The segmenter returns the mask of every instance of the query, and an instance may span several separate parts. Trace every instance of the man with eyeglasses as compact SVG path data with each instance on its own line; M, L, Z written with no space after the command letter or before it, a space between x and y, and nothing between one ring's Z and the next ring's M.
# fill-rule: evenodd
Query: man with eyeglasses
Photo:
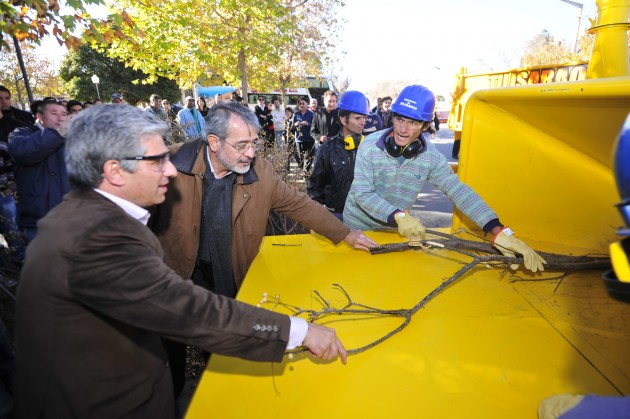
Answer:
M218 295L183 279L164 263L164 254L157 238L145 225L150 215L146 208L163 202L177 171L169 159L169 152L162 139L169 131L165 123L134 107L123 105L103 105L86 110L77 117L68 132L66 158L72 190L64 201L39 222L40 230L29 249L29 256L22 271L16 306L18 362L17 371L16 416L23 418L123 418L175 418L173 388L162 337L199 346L208 351L255 361L280 362L287 350L303 344L318 359L329 360L339 357L345 362L346 352L332 329L252 306Z
M222 102L212 107L208 113L205 142L200 140L173 147L174 155L170 158L178 172L165 202L156 209L153 228L165 251L165 262L184 278L222 295L234 297L240 287L251 264L258 253L265 231L270 211L274 209L322 235L335 243L343 241L357 249L367 250L377 244L359 231L352 231L331 214L326 208L313 201L306 195L282 181L268 161L256 156L257 136L260 126L256 116L250 109L235 102ZM179 376L175 375L176 391L180 390L183 383L185 347L175 345L172 349L171 366L180 365Z
M266 105L266 100L264 96L259 96L258 101L254 109L255 114L258 119L259 124L262 126L264 125L267 119L268 111Z
M18 128L9 135L8 151L15 163L14 169L19 199L17 203L17 224L25 238L26 243L30 242L37 232L37 222L51 209L60 203L63 197L69 190L69 186L64 159L65 135L72 118L68 116L66 107L55 99L45 100L37 106L36 119L36 125Z
M354 229L371 230L386 226L397 226L400 234L412 241L425 239L425 229L420 220L410 215L409 212L426 182L433 184L448 196L457 208L487 233L492 233L495 247L506 256L523 255L525 268L532 272L543 271L545 260L526 244L515 237L513 232L499 221L498 215L471 188L460 181L448 164L446 159L423 134L433 120L435 104L435 95L424 86L412 85L404 88L391 107L393 123L392 128L374 133L366 137L358 151L355 165L354 180L347 198L343 214L344 223ZM513 270L520 265L512 265Z

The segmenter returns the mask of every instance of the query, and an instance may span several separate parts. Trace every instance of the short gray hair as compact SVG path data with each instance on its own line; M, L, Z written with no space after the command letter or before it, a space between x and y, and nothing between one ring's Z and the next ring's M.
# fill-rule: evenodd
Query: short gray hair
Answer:
M80 113L72 122L66 136L65 158L69 180L73 187L84 188L96 188L101 184L103 177L103 165L108 160L119 160L122 168L129 172L136 172L137 161L122 160L120 159L142 155L146 150L141 141L142 136L156 134L165 137L169 134L170 128L167 124L150 114L130 105L106 104L92 107Z
M206 139L208 135L216 135L222 143L227 137L229 133L229 121L232 116L236 116L240 118L249 126L254 129L257 134L261 128L258 119L252 110L247 107L237 102L225 101L216 104L209 109L204 130Z

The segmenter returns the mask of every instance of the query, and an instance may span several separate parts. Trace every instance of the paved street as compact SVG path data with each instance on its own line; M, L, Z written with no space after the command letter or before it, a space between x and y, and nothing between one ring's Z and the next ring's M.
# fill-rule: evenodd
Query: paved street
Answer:
M442 228L451 226L451 222L453 209L453 205L449 199L440 191L434 188L433 184L427 184L418 197L411 212L411 214L420 218L424 226L430 228ZM438 151L445 155L450 164L458 161L452 158L452 148L454 140L454 133L444 123L440 125L440 131L437 132L435 138L431 139L432 143L437 147Z

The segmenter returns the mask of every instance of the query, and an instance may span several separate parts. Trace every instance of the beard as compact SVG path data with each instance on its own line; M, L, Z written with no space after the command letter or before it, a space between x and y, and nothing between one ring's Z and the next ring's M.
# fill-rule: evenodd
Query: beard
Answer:
M236 173L241 174L245 174L250 170L251 164L253 160L243 155L239 156L239 158L235 161L230 161L225 154L223 150L224 144L217 154L217 158L222 165L229 170ZM244 167L238 166L239 163L249 163Z

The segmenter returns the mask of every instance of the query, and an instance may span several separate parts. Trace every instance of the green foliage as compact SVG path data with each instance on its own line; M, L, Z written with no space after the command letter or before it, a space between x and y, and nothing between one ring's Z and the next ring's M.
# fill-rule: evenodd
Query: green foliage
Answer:
M67 91L71 97L81 100L91 100L96 98L96 88L90 79L95 73L100 79L99 88L101 97L104 102L109 102L112 93L117 92L122 93L128 103L134 104L140 101L148 102L150 94L157 93L175 103L181 100L181 94L175 82L161 77L156 78L155 84L136 83L136 81L146 79L146 75L141 71L126 67L123 63L104 54L86 44L82 44L76 51L70 51L61 65L60 76L65 83Z
M281 80L293 77L300 80L306 73L317 74L327 56L329 34L335 32L334 6L342 4L340 0L240 0L205 1L191 0L148 0L141 2L134 0L106 0L112 12L112 17L99 26L92 26L87 33L102 52L121 60L134 69L142 69L150 82L157 74L176 80L181 87L191 87L197 80L203 84L216 83L212 78L220 73L222 81L245 88L250 84L259 89L277 88Z

